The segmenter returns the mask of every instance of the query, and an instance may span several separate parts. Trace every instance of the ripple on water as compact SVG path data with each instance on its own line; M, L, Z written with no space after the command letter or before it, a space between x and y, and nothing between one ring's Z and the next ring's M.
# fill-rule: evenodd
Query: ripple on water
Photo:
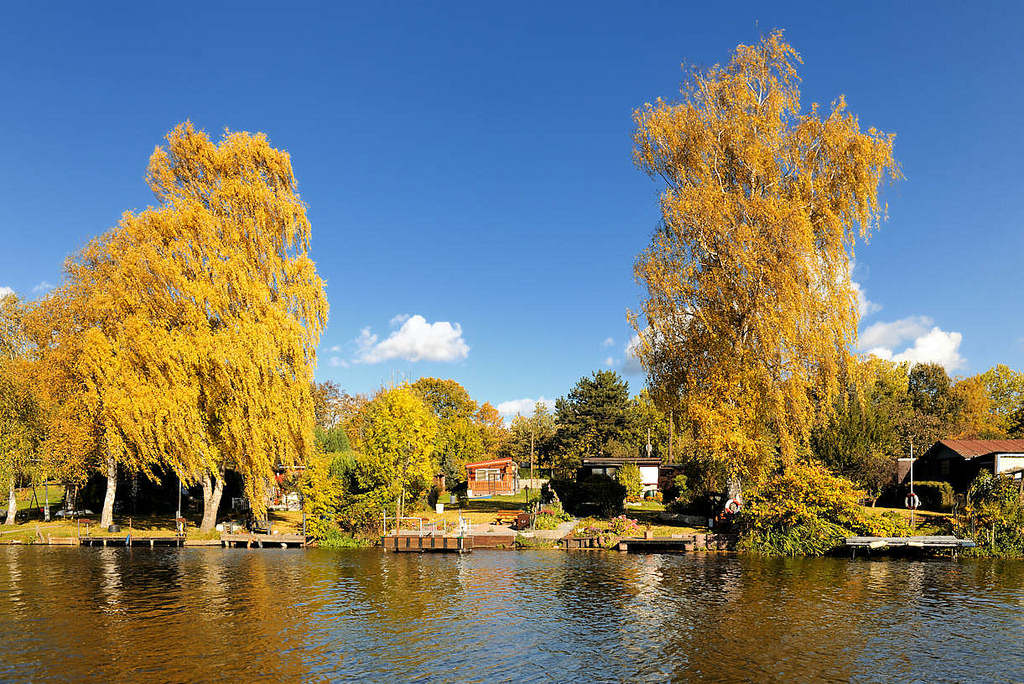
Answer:
M1017 645L1024 631L1024 564L1001 562L910 562L818 560L770 560L711 555L628 555L579 552L477 552L465 556L395 555L374 551L318 551L187 549L61 549L0 547L0 680L101 680L184 681L219 679L289 681L315 679L515 681L664 681L669 679L871 681L896 677L929 681L1024 680L1024 655Z

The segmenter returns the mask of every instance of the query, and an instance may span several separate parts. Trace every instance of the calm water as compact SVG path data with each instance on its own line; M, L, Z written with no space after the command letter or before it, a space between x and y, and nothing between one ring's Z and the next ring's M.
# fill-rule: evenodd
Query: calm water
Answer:
M466 556L386 555L376 551L179 550L0 547L0 680L151 681L235 680L519 681L812 680L1024 681L1024 562L906 562L826 560L770 561L735 557L563 552L475 552Z

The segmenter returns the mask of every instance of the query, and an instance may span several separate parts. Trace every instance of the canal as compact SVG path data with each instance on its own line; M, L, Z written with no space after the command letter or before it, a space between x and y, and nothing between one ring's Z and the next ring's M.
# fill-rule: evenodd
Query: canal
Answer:
M1024 681L1024 563L1003 561L770 560L714 554L629 555L606 552L482 551L464 555L395 555L373 550L341 551L308 550L51 548L0 546L0 681L292 681L360 679L370 681L665 681L669 680L770 681Z

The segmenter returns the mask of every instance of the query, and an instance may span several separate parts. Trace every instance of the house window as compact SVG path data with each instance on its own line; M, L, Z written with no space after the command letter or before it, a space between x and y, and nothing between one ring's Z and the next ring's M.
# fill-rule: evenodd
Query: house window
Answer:
M475 481L480 482L496 481L501 480L500 469L494 468L480 468L475 471Z
M950 459L944 459L940 461L940 475L943 477L948 477L950 474Z

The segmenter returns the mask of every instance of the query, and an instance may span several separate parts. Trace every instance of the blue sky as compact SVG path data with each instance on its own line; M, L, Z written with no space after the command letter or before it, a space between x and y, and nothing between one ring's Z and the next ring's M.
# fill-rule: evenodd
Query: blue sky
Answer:
M720 9L680 3L407 3L180 4L160 11L129 4L6 4L0 11L0 246L0 286L31 297L60 281L64 257L116 222L122 211L154 202L143 181L146 159L168 130L185 118L216 135L225 128L266 132L274 145L289 150L313 226L313 256L328 285L331 319L322 341L318 377L334 379L350 391L370 391L391 380L426 375L456 378L478 399L499 403L563 395L578 377L605 365L626 370L634 391L643 383L623 360L631 332L624 313L641 302L631 263L657 223L657 186L631 166L632 111L647 101L677 93L683 62L705 65L726 60L736 44L779 26L802 55L803 101L826 103L843 93L863 124L897 133L896 154L908 179L884 190L891 218L858 254L855 278L866 295L863 346L897 358L940 360L958 374L978 372L998 362L1024 368L1022 285L1024 159L1021 5L818 3L779 5L729 3Z

